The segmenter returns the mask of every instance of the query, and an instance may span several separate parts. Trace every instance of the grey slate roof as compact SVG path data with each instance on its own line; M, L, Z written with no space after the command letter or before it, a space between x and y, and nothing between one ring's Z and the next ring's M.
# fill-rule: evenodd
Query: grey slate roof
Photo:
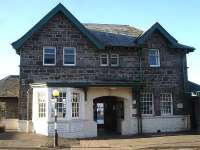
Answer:
M83 24L78 21L63 5L59 3L55 8L54 8L44 17L34 26L23 36L18 40L12 43L13 48L15 49L18 54L20 54L19 48L23 45L26 40L30 38L30 37L47 23L55 14L60 13L60 12L64 14L69 21L86 37L99 49L105 49L106 46L117 46L130 47L139 46L143 44L153 32L157 30L171 43L171 47L186 50L187 52L191 52L196 49L195 48L178 43L178 41L167 32L158 22L153 25L150 29L145 32L142 31L136 28L126 25L93 24Z
M188 86L189 92L193 92L200 91L200 85L190 81L188 81Z
M1 80L0 81L0 97L19 97L19 76L13 75L9 75L11 76L8 76L4 78Z
M106 24L83 24L96 38L104 44L108 46L134 46L136 38L140 36L143 32L142 30L132 27L128 25L124 25Z

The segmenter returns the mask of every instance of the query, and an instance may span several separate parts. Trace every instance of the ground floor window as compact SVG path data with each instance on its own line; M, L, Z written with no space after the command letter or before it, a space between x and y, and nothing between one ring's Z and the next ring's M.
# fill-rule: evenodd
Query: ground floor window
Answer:
M78 93L73 93L72 96L72 118L78 118L79 117L79 113L80 107L79 109L80 105L79 102L80 104L80 94Z
M84 116L84 112L83 114L84 108L84 92L82 89L78 88L71 88L67 87L61 88L63 87L53 88L40 87L38 88L33 88L33 117L32 115L33 120L42 119L48 119L49 121L53 121L55 115L55 111L56 109L56 114L58 119L61 120L82 119ZM57 90L57 97L53 97L53 91Z
M38 116L40 118L42 118L46 116L46 103L45 98L46 100L45 93L43 92L39 92L38 95L38 111L39 109Z
M60 118L65 118L66 114L66 102L67 96L66 92L62 92L60 90L59 94L59 97L56 98L52 96L53 101L52 108L52 116L54 116L54 112L55 106L56 104L57 113L57 117Z
M153 94L149 92L142 92L140 96L140 106L141 114L146 115L152 115L153 113Z
M172 107L173 109L172 104L172 94L170 93L161 93L160 96L160 107L161 115L172 115Z

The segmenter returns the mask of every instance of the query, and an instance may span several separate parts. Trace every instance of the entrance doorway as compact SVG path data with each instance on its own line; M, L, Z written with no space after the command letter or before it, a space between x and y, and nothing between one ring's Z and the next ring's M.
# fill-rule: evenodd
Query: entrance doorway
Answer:
M94 107L93 105L94 113L94 119L97 123L97 127L98 135L111 134L121 134L121 122L124 118L124 106L123 99L117 97L111 96L104 96L106 97L101 97L94 99Z

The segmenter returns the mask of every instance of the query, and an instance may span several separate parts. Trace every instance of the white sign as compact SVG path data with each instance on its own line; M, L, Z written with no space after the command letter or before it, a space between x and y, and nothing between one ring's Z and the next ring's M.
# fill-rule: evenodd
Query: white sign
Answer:
M177 106L177 108L182 109L183 108L183 104L182 103L178 103Z

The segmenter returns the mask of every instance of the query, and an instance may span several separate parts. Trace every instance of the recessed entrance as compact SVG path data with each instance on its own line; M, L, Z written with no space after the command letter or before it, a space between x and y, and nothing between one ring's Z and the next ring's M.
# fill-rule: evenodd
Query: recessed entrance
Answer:
M124 118L124 106L123 99L118 97L110 96L104 96L106 97L101 97L94 99L94 107L93 105L94 113L94 119L97 123L97 127L98 135L102 135L115 134L121 134L121 122Z

